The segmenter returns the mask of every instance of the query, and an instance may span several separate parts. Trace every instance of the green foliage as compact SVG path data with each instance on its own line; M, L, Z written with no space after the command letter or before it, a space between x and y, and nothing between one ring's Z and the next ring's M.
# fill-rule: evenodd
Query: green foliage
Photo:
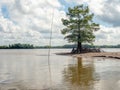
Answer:
M49 45L45 46L43 47L45 48L51 48L51 46Z
M22 44L18 43L16 44L12 44L8 46L0 46L0 49L33 49L35 47L33 45L27 44Z
M14 48L17 49L23 49L21 48L26 49L34 48L34 46L29 44L22 44L19 43L15 44L9 45L9 48L14 49Z
M93 19L94 14L89 12L89 10L88 6L82 5L78 5L80 6L76 6L72 8L68 8L68 12L66 13L67 17L67 19L62 19L62 22L65 27L65 28L61 30L61 32L64 36L65 34L65 40L66 38L69 42L73 42L88 43L92 43L94 41L95 37L93 33L95 30L96 32L96 27L99 28L99 24L94 23L92 19Z
M7 49L9 47L5 46L0 46L0 49Z

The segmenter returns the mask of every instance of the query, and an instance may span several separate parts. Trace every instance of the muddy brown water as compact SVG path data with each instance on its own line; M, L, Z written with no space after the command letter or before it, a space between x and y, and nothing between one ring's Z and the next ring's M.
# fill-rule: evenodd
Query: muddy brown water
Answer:
M119 59L101 58L76 58L71 56L57 55L54 53L59 52L71 51L68 49L52 49L51 52L50 59L48 62L48 50L46 49L27 49L16 50L18 49L10 50L6 50L2 49L1 51L0 49L0 90L120 90L120 61Z

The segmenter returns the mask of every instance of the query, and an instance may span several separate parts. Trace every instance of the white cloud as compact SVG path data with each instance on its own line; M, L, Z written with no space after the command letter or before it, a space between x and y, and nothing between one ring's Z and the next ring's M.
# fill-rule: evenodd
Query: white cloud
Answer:
M54 2L50 0L0 0L0 38L1 38L0 43L3 44L15 43L19 42L24 43L29 43L37 45L48 45L49 43L50 31L52 19L53 10L54 8L54 12L53 31L53 35L52 44L55 45L62 45L66 43L68 43L63 39L63 35L61 35L60 31L63 27L62 23L61 22L61 18L65 18L65 11L62 10L66 7L60 3L59 0L54 0ZM80 4L84 3L89 5L90 9L93 13L95 13L96 18L98 18L98 23L100 19L101 21L111 25L112 27L108 27L104 24L102 24L101 28L102 29L97 32L96 33L96 40L95 44L119 44L120 40L119 38L120 32L119 33L120 25L120 5L119 7L120 1L116 0L73 0L75 1L70 0L66 0L70 5L76 3L76 4ZM9 17L7 18L4 17L4 14L2 10L1 9L4 5L5 6L9 13Z
M100 45L106 45L106 44L110 45L114 45L119 44L120 40L119 37L120 39L120 27L109 27L101 26L101 29L99 31L95 32L96 38L95 44Z
M120 1L118 0L73 0L75 1L69 0L65 0L69 3L72 3L73 2L77 4L77 5L80 4L85 4L89 5L90 11L94 13L95 14L95 18L99 19L96 21L101 23L99 24L102 24L101 28L97 33L96 31L96 38L97 36L95 43L96 44L120 44L120 16L119 18L120 14ZM102 20L102 23L101 22ZM109 26L111 27L108 27Z
M48 45L49 43L50 32L52 19L53 10L54 10L54 14L53 29L53 37L57 39L62 39L60 40L52 40L53 44L53 45L57 45L61 43L59 42L64 42L63 37L60 32L60 28L61 30L62 28L61 18L64 18L65 17L65 13L62 9L63 7L58 0L54 0L54 2L49 0L9 0L9 2L7 2L7 0L3 1L0 1L0 6L1 8L4 4L5 5L9 13L10 18L5 18L0 9L0 37L2 37L1 42L3 43L1 44L15 43L19 42L24 43L31 43L37 45ZM2 36L4 35L5 37Z
M120 1L118 0L74 0L74 2L78 3L76 4L87 3L89 5L91 12L95 13L95 14L97 17L98 18L104 22L105 22L114 26L115 27L116 27L120 26L120 16L119 18L120 14L120 8L119 4L120 6Z
M103 38L100 37L96 39L98 40L97 43L102 44L120 44L120 16L119 18L120 14L120 6L119 8L120 1L118 0L101 0L97 1L95 0L91 0L89 4L91 8L91 10L93 10L96 16L96 18L100 19L101 21L105 22L109 25L114 26L112 27L107 27L106 25L102 26L100 32L99 30L99 34L103 37L105 38Z

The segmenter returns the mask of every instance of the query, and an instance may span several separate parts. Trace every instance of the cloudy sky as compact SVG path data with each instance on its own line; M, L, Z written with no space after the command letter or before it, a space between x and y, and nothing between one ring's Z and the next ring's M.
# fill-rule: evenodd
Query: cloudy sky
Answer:
M54 13L53 28L52 41L52 45L63 45L67 43L68 42L63 39L64 37L65 36L61 35L60 31L63 27L62 23L61 22L61 18L65 18L66 17L65 13L66 13L68 7L72 7L75 5L81 4L85 4L89 5L91 12L93 12L95 14L94 21L95 22L100 24L101 29L95 33L96 37L96 42L95 40L94 44L98 44L102 45L107 44L107 45L114 44L112 45L119 44L120 44L120 0L0 0L0 45L6 45L16 43L28 43L36 45L48 45L49 43L50 31L52 19L53 11Z

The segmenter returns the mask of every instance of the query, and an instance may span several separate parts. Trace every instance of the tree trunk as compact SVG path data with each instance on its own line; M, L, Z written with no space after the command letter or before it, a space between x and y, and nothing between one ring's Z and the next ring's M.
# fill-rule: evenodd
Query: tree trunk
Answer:
M82 53L82 43L80 42L78 42L77 49L77 53Z

